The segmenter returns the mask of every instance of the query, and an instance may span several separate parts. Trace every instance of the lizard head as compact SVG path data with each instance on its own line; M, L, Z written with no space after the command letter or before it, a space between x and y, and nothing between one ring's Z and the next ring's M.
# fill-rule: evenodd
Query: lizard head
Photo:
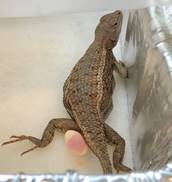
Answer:
M96 26L95 37L96 39L103 40L105 39L106 40L108 44L110 44L112 48L117 44L119 37L119 36L121 29L123 16L121 11L118 10L114 12L103 16L100 20L100 21L97 27Z

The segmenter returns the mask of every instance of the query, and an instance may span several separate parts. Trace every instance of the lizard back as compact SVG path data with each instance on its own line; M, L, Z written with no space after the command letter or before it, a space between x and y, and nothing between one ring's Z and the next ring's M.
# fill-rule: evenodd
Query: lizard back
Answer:
M95 155L98 157L102 166L104 173L112 173L112 168L108 153L106 140L105 135L105 130L104 121L106 117L108 112L112 106L112 96L114 84L113 72L114 66L114 59L112 49L117 43L121 27L122 15L121 11L117 11L102 17L96 29L95 34L95 39L88 49L84 55L74 67L72 71L66 81L64 85L64 99L63 99L65 107L72 118L80 128L84 138L86 142Z
M77 122L77 120L74 114L74 111L78 113L78 109L81 113L83 112L82 116L82 120L84 119L84 114L87 111L91 113L94 111L99 112L102 122L104 118L104 114L108 109L111 105L111 97L113 92L113 88L115 84L113 73L113 68L112 51L96 45L91 45L85 54L75 66L69 76L64 85L64 104L67 110L73 119ZM85 121L79 121L79 126L81 122L85 122ZM90 53L94 51L94 54ZM84 123L82 123L81 126L82 127Z

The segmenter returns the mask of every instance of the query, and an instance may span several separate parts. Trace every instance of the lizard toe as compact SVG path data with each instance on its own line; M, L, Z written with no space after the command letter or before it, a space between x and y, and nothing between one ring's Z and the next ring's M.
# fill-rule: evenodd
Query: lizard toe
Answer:
M122 164L117 164L119 165L115 166L116 172L119 173L121 172L126 173L130 173L132 170L128 167Z

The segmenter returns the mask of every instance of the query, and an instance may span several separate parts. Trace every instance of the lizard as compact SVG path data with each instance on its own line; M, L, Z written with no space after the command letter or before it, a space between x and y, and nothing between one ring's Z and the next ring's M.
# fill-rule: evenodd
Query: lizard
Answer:
M20 154L23 155L37 148L45 148L53 139L55 131L64 133L69 130L74 130L80 133L93 153L99 160L104 174L108 174L112 173L112 166L108 152L107 144L116 145L113 155L113 165L117 172L121 171L126 172L130 172L130 168L122 164L125 151L125 140L114 130L107 124L105 122L113 107L112 96L115 85L115 80L113 74L114 69L122 78L128 78L128 70L124 63L117 61L113 54L112 50L116 45L118 41L121 30L123 16L122 11L118 10L116 11L102 16L95 30L95 38L83 56L75 65L64 84L63 89L63 102L65 107L71 118L72 119L62 118L57 118L50 120L43 132L41 139L31 136L22 135L18 136L13 135L9 141L2 143L2 145L10 144L19 141L28 140L34 144L35 146Z

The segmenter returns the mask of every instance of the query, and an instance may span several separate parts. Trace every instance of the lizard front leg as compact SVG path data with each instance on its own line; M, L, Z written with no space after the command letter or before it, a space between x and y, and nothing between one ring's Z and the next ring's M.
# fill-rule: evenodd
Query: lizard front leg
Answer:
M105 132L106 138L108 143L111 144L116 145L113 155L113 163L115 170L116 168L117 173L119 173L119 171L128 172L129 172L132 170L126 166L122 164L123 156L124 158L125 146L125 140L115 131L109 126L106 123L105 125Z
M16 142L26 140L32 141L31 142L36 145L34 147L27 150L20 154L23 155L37 148L42 148L47 146L53 140L54 134L56 130L60 132L64 133L68 130L74 130L80 132L80 130L76 123L73 120L64 118L56 118L58 119L54 119L50 120L44 131L41 139L35 138L37 137L21 135L22 136L12 136L9 138L14 138L14 140L10 140L6 142L2 143L2 145L10 144Z
M113 60L114 70L123 78L128 78L129 77L128 74L128 69L123 62L119 61L119 63L113 55Z

